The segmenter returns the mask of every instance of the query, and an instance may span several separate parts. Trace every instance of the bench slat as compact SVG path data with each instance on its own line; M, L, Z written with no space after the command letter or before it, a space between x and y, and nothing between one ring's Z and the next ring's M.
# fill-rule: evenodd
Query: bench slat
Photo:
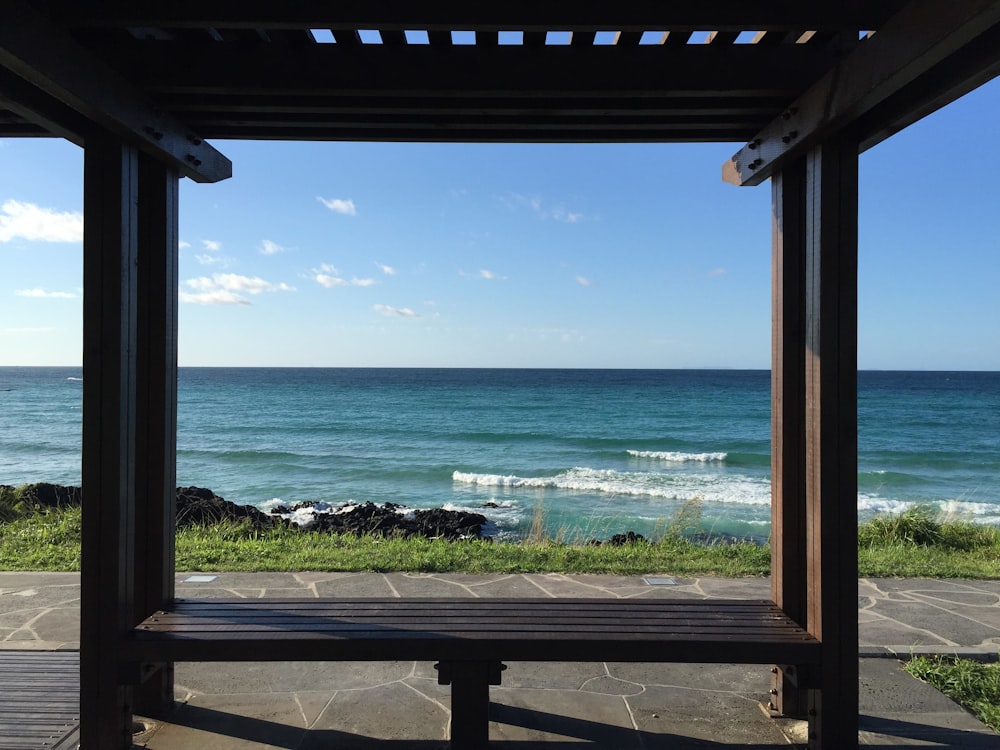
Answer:
M819 643L767 600L564 599L378 599L333 600L307 599L224 599L180 600L146 620L121 645L125 661L391 660L644 661L778 663L818 663Z

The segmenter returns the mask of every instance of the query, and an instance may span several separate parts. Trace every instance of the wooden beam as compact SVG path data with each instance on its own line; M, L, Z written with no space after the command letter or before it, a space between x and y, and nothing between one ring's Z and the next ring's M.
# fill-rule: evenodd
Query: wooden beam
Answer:
M857 596L857 307L858 150L856 141L827 141L806 155L805 272L805 500L807 597L806 629L822 643L821 667L814 690L810 691L811 748L856 748L858 740L858 622L854 604Z
M272 95L243 92L216 92L211 94L167 95L163 97L164 106L188 119L242 115L246 119L255 113L270 116L280 113L311 115L383 115L392 114L415 115L432 111L443 116L476 114L485 116L545 114L550 116L603 115L610 120L642 114L653 116L736 116L748 118L767 118L783 105L780 98L744 97L651 97L647 96L616 99L614 109L609 111L606 102L585 97L562 97L557 100L538 98L521 99L492 97L461 98L418 98L401 96L388 99L362 96L296 95Z
M687 31L792 28L851 30L875 28L901 4L902 0L771 0L766 3L749 3L744 0L703 0L681 3L651 3L646 0L620 0L612 4L598 0L577 0L571 3L540 3L535 0L506 0L456 4L450 0L427 0L418 4L408 0L341 0L334 4L323 0L298 0L293 4L278 4L264 0L174 0L168 4L152 0L111 0L89 5L69 0L59 3L59 19L66 23L105 27L323 28L338 25L358 28L516 30L536 31L559 30L637 30L674 28Z
M134 624L134 578L135 541L133 533L136 492L137 439L136 434L137 254L138 152L114 138L89 137L84 165L84 320L83 365L84 378L82 487L83 497L81 585L81 746L121 750L132 746L131 690L119 685L119 640Z
M134 48L106 51L114 65L128 68L137 85L159 95L230 94L397 97L415 101L428 96L456 98L487 96L519 99L586 96L611 100L635 96L662 97L675 96L775 96L787 101L810 84L835 60L829 49L811 49L809 45L784 45L761 49L752 45L642 45L540 46L412 45L391 48L384 45L342 46L338 44L312 45L290 50L278 47L247 47L222 43L177 49L171 44L143 44Z
M919 101L923 77L932 77L937 67L946 64L949 58L984 35L995 33L1000 24L1000 0L912 0L902 10L807 91L723 165L723 180L740 185L756 185L771 176L785 161L803 154L831 133L853 127L868 114L907 87L918 96L913 106L927 114L926 102ZM960 79L951 82L955 89L943 88L957 96L970 71L964 70ZM868 121L865 126L870 133L884 130L882 122ZM993 45L991 55L993 65L1000 59L1000 48ZM854 133L853 137L873 145L864 133ZM935 107L951 101L946 95L935 100ZM901 119L897 111L892 119ZM990 65L990 59L980 64Z
M85 145L81 133L88 128L87 121L73 110L47 95L4 68L0 66L0 109L5 109L38 126L50 135L67 139L79 146Z
M214 182L231 177L232 167L228 159L172 118L155 110L125 78L81 47L68 33L52 24L33 7L23 0L3 0L3 22L0 26L0 65L84 117L94 125L93 130L106 130L142 149L198 182ZM77 133L85 138L90 133Z
M805 391L805 163L800 158L772 177L772 342L771 463L772 471L771 582L772 600L791 618L804 627L807 621L805 447L806 402ZM801 665L775 665L772 681L772 697L769 707L774 715L805 718L807 709L807 691L800 685Z
M138 275L136 419L137 427L135 534L136 546L133 625L154 613L174 597L176 490L178 282L178 174L143 153L139 157L138 208ZM135 690L135 711L147 716L161 715L173 705L173 664L164 664Z

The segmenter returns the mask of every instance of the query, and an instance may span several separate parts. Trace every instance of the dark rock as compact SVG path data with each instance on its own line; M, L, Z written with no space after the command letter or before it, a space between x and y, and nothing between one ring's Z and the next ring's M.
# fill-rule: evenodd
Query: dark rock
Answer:
M22 488L21 499L29 506L37 510L72 507L78 507L82 501L82 492L79 486L64 486L47 483L28 484ZM18 488L3 485L3 489L14 490Z
M647 541L645 537L630 530L624 534L615 534L608 540L607 544L614 546L622 546L626 544L633 544Z
M176 518L178 527L202 525L211 525L222 521L247 522L256 530L264 530L280 525L283 521L262 512L253 506L236 504L226 500L208 489L195 487L177 487L177 505Z
M434 538L456 539L466 537L480 538L486 518L480 514L440 509L418 510L407 516L398 512L402 506L392 503L378 504L367 502L345 511L333 514L317 514L313 529L332 533L369 534L406 537L419 536Z

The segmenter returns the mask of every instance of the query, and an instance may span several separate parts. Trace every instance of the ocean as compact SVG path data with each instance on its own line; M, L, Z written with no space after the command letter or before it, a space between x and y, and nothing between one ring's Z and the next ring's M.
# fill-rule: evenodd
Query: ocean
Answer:
M649 535L665 528L681 507L696 501L705 533L767 539L770 525L770 376L767 371L286 368L180 368L177 483L210 488L226 499L267 509L303 501L396 503L413 508L439 507L476 510L490 519L487 532L499 538L519 538L540 518L547 533L569 540L600 538L630 530ZM929 503L951 517L1000 525L1000 372L860 372L859 377L859 519ZM0 485L42 481L78 485L81 475L82 373L79 368L0 367Z

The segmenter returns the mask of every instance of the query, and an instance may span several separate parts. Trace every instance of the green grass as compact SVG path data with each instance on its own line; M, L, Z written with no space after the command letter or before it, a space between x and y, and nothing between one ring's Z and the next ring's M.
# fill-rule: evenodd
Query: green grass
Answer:
M245 525L223 524L179 530L176 539L176 567L185 571L385 571L499 573L533 572L600 573L627 575L658 573L675 575L760 576L769 574L769 548L751 542L702 544L687 540L675 525L669 525L657 541L616 547L573 544L546 539L519 543L361 537L312 533L282 528L257 533ZM940 522L926 509L916 509L898 517L873 521L859 527L859 576L1000 579L1000 529L963 522ZM40 512L32 511L0 525L0 570L70 571L79 569L81 511L77 508Z
M985 664L969 660L937 656L912 658L904 667L909 673L931 685L963 706L995 731L1000 733L1000 663Z
M974 524L966 521L948 521L938 518L936 510L928 506L917 506L901 514L876 518L859 527L859 570L861 575L876 577L928 577L993 579L1000 578L1000 531L997 527Z

